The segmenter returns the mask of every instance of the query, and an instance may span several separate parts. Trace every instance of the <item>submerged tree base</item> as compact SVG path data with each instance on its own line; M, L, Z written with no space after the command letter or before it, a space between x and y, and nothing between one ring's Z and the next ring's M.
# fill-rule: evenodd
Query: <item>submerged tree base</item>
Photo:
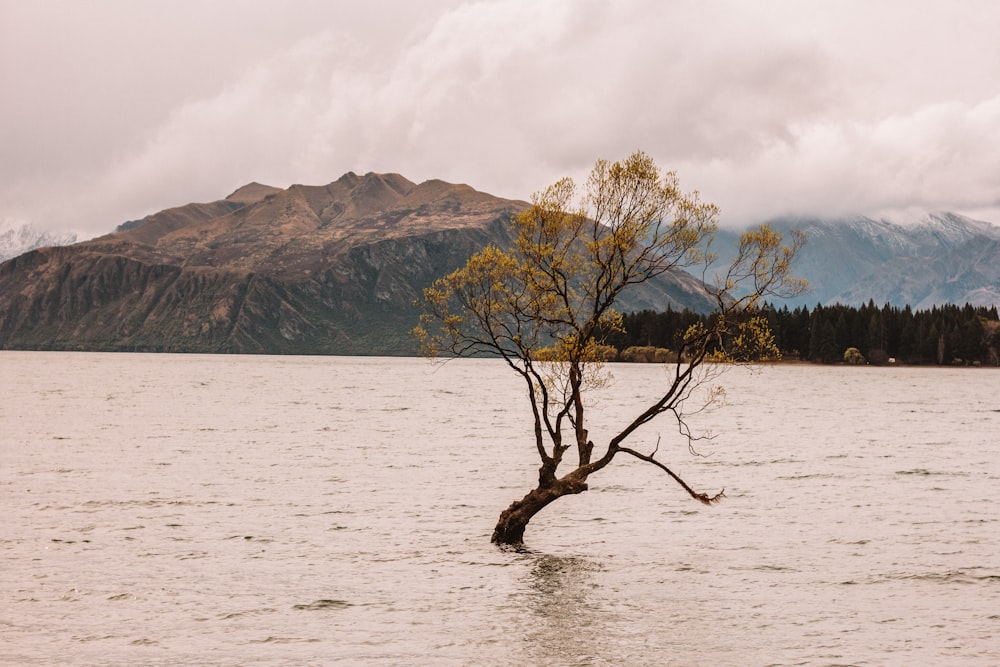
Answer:
M583 468L579 468L562 478L541 483L521 499L515 501L501 513L491 538L491 542L500 546L523 547L525 531L530 520L543 509L556 500L564 496L578 494L588 490L587 478L589 474L605 467L613 459L613 454ZM705 505L715 505L725 498L724 490L714 495L697 492L675 473L652 455L646 455L628 448L615 450L630 454L641 460L651 463L664 471L672 478L694 499Z
M522 545L525 530L530 520L541 510L560 497L582 493L588 489L587 483L572 474L548 485L539 487L531 491L521 499L513 502L507 509L502 512L492 535L491 542L500 545Z

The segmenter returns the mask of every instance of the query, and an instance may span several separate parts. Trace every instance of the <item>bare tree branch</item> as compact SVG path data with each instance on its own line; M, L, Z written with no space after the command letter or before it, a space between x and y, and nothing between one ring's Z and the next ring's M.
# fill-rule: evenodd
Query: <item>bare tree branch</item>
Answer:
M724 489L712 496L694 491L687 483L660 461L656 460L652 455L646 455L627 447L622 447L618 450L623 453L629 454L639 459L652 464L663 470L679 484L694 499L706 505L712 505L721 501L725 496Z

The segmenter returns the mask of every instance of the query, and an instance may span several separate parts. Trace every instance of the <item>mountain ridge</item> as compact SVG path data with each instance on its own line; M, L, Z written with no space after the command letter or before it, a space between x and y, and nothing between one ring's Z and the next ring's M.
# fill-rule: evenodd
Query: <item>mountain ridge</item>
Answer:
M32 224L18 224L11 222L0 226L0 263L40 247L69 245L77 241L77 234L70 232L62 233L36 230Z
M529 206L525 201L501 199L464 185L435 180L417 184L397 174L348 174L324 186L293 185L283 190L249 182L221 200L165 209L107 235L66 247L36 249L0 265L0 348L19 349L145 350L153 351L327 354L414 354L417 345L408 332L417 322L416 302L433 280L455 269L487 244L510 245L510 217ZM657 278L621 302L626 309L709 308L711 301L695 278L680 271Z
M414 354L417 348L408 331L416 322L422 289L488 244L510 245L510 217L528 206L524 201L498 198L465 185L436 180L414 183L400 174L348 173L325 185L292 185L284 189L250 181L221 199L169 208L119 226L115 232L73 245L43 244L0 264L0 348L328 354ZM1000 227L951 213L931 213L902 225L885 218L860 216L783 218L772 223L780 232L800 228L809 237L792 271L811 282L811 291L786 305L886 303L923 309L944 303L1000 305ZM678 270L623 294L617 305L622 312L689 308L703 313L713 305L698 279ZM713 249L723 261L731 257L739 231L720 228Z
M806 234L807 241L797 257L793 272L810 283L810 289L805 294L782 303L791 307L840 303L858 306L871 300L879 304L926 309L947 303L978 306L1000 305L1000 226L953 213L925 213L902 224L886 218L857 215L832 218L805 216L778 218L770 224L781 232L798 229ZM735 246L738 230L720 230L716 243L721 262L732 255L726 252Z

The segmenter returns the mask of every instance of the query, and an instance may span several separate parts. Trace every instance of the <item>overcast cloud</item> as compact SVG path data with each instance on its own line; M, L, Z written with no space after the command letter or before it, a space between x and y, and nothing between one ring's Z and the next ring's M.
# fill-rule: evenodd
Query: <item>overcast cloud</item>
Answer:
M400 0L395 2L204 0L141 1L131 0L0 2L0 224L30 222L40 229L72 230L88 237L169 206L220 198L251 180L278 186L330 183L346 171L398 172L415 181L441 177L501 196L524 198L563 175L582 177L598 157L615 159L641 148L678 173L684 186L721 205L723 224L743 224L782 214L878 213L904 209L949 210L1000 223L1000 4L991 0L777 1Z

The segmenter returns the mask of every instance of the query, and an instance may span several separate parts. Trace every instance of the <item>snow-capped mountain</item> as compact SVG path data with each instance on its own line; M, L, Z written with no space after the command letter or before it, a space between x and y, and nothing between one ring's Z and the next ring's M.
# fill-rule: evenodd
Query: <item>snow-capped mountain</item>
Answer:
M29 224L0 223L0 263L36 248L68 245L76 242L77 236L73 233L54 233L36 230Z
M788 306L838 303L860 305L872 300L879 305L886 303L923 309L946 303L1000 306L1000 227L953 213L925 213L904 218L853 216L834 218L805 217L774 219L772 226L782 231L799 228L808 238L795 263L795 274L809 281L810 291L788 302ZM738 231L724 230L719 233L716 251L725 261L728 247L734 247Z

